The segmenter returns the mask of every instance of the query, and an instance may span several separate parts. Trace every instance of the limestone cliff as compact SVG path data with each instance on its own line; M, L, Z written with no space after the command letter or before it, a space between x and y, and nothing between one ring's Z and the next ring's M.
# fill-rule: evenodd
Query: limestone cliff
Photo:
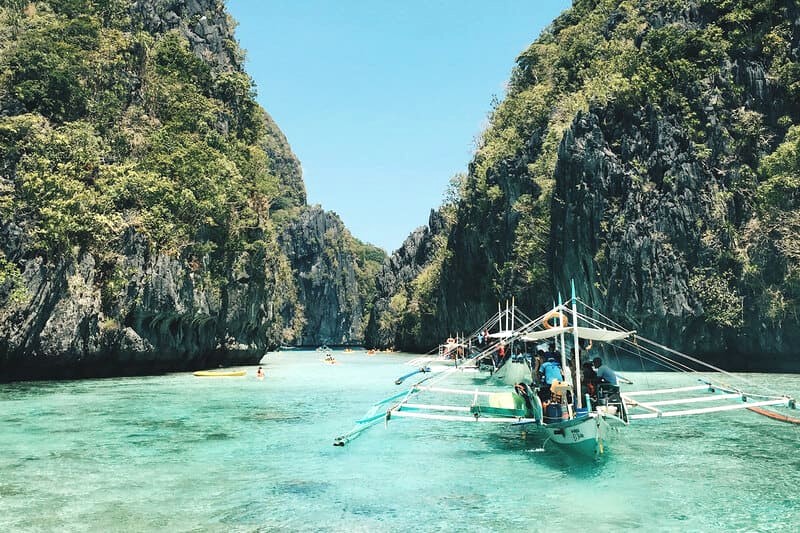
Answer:
M377 275L374 299L365 334L366 344L370 347L389 347L402 346L408 350L420 349L419 345L415 343L413 337L408 336L401 322L402 313L408 306L409 295L413 292L411 284L433 260L440 244L436 239L443 234L446 224L440 211L431 211L427 225L416 229L386 261Z
M764 2L658 1L637 3L610 1L577 1L518 57L505 99L495 107L461 190L455 217L442 250L430 264L440 263L432 287L405 298L411 304L400 312L409 346L433 346L439 338L425 339L424 324L412 307L425 300L433 306L424 322L436 322L441 330L476 327L498 301L513 296L530 315L542 312L575 278L581 298L646 336L719 362L730 368L770 370L800 368L800 286L798 282L798 203L797 164L800 70L800 10L794 1L770 0Z
M134 2L9 2L0 9L0 218L0 380L134 374L257 362L268 349L289 342L356 342L361 340L362 318L370 284L363 259L353 261L353 251L362 249L335 217L307 207L299 163L276 124L257 103L221 0L138 0ZM309 285L315 269L322 263L324 276Z
M298 289L298 297L304 308L304 323L300 334L293 342L298 345L336 345L359 344L363 343L363 316L365 303L359 293L356 256L350 245L351 237L336 213L324 212L319 206L310 206L302 211L299 217L286 227L281 238L282 247L290 261Z

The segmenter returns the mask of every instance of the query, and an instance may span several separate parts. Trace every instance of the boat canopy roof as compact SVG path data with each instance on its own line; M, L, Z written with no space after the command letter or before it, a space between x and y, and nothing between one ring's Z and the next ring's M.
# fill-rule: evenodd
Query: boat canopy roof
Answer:
M634 334L635 332L602 329L583 327L578 326L577 333L579 338L595 341L607 342L624 339ZM572 333L574 328L570 327L555 327L553 328L530 332L521 335L519 339L525 341L536 341L557 336L563 333L568 334Z
M501 331L493 333L490 333L488 336L491 338L498 338L503 339L516 335L516 332L513 330L504 330L506 331Z

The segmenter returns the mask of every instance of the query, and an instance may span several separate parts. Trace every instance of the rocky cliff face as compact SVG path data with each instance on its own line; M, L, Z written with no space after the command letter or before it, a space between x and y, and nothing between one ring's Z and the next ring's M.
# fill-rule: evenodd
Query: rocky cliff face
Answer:
M790 235L797 226L797 186L791 177L798 167L789 156L797 146L795 129L800 120L797 91L800 56L800 11L794 1L716 3L699 0L681 3L662 1L642 3L578 1L518 58L506 99L496 107L462 189L455 219L434 262L440 261L428 321L451 328L460 320L462 329L477 327L496 301L513 295L528 314L540 314L575 278L580 296L590 304L646 336L733 368L769 370L800 368L796 242ZM421 322L408 307L399 312L407 320L401 327L412 346L424 342ZM470 316L469 309L483 310L483 316Z
M136 0L131 4L130 13L135 25L140 25L150 34L158 34L173 30L179 31L188 41L193 52L203 60L221 70L242 70L242 56L233 35L234 25L227 14L222 0Z
M287 342L314 344L352 342L362 339L363 269L353 271L353 240L336 216L307 208L299 163L277 125L254 101L249 78L241 70L241 56L222 2L215 0L139 0L121 8L115 3L85 9L56 2L4 9L18 42L0 51L0 61L19 77L0 91L0 380L137 374L258 362L268 349ZM27 53L45 55L51 68L45 72L29 60Z
M438 245L435 240L436 236L442 234L445 229L445 222L440 212L431 210L427 225L416 229L386 261L377 276L375 295L365 334L366 346L382 348L400 346L414 347L412 343L400 337L404 333L400 321L399 311L406 305L411 283L420 275L422 271L434 258ZM391 301L395 298L394 307Z
M691 106L700 124L699 133L675 105L645 105L633 109L614 101L577 115L559 145L552 210L552 245L551 266L556 287L568 287L570 276L575 278L580 292L591 305L623 320L644 335L733 368L768 370L797 369L800 364L800 323L792 313L775 317L773 305L762 291L777 289L763 278L765 272L786 268L785 259L774 249L757 265L751 260L753 247L770 246L759 232L766 219L754 201L758 193L757 179L750 170L779 145L789 123L795 123L800 115L786 85L766 73L775 67L775 58L749 50L723 57L703 83L707 92L691 91ZM725 13L698 4L677 12L664 9L647 17L653 32L674 24L700 31L719 24ZM783 28L792 43L798 40L800 21L795 4L776 2L771 19L758 19L761 31L773 25ZM793 63L800 59L797 48L786 48ZM784 283L779 292L793 289Z
M294 293L293 285L275 274L283 268L279 256L267 256L263 252L243 253L236 258L225 279L211 284L208 271L201 264L211 262L209 257L177 257L152 252L147 240L133 232L128 232L119 249L118 278L110 283L102 283L96 258L90 253L78 253L76 258L50 262L39 256L15 256L25 248L5 248L6 256L21 264L26 296L21 305L6 305L2 312L0 375L5 379L23 379L96 376L147 373L257 362L269 347L276 346L282 339L281 323L276 316L290 300L280 296ZM8 225L3 231L3 237L18 229Z
M300 334L293 343L300 346L328 344L333 345L362 344L364 336L363 316L365 303L359 296L356 259L349 245L351 238L343 223L336 214L324 211L318 206L309 206L303 210L298 218L285 228L280 244L290 261L298 289L298 295L304 309L304 323Z

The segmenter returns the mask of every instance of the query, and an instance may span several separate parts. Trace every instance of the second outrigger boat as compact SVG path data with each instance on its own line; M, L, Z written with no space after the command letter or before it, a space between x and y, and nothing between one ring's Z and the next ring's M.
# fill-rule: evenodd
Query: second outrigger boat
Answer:
M459 371L479 374L480 378L513 385L523 378L531 375L531 358L525 355L513 354L513 337L515 329L529 324L532 320L518 309L512 299L511 306L507 300L505 310L498 301L498 311L478 328L469 335L459 334L448 338L428 353L407 362L408 366L421 367L430 367L435 370L442 370L442 367L456 367ZM498 350L501 345L508 350L508 357L503 357L498 354Z
M634 331L626 330L576 298L573 284L571 301L556 306L547 313L503 336L507 340L533 343L555 341L560 347L560 365L564 372L563 378L548 385L541 383L533 371L529 380L522 379L510 390L446 387L441 383L455 373L456 367L426 376L410 387L374 404L349 432L335 439L334 445L343 446L371 426L397 418L409 418L468 423L495 423L542 431L546 437L545 443L552 442L563 450L585 456L594 457L606 451L609 440L634 421L655 418L701 415L732 410L746 409L784 421L800 424L799 420L771 409L796 409L796 399L784 394L746 392L740 387L718 382L721 378L733 381L742 379L700 360L639 336ZM683 387L623 392L617 386L599 384L590 392L582 381L582 340L609 344L671 370L696 374L700 378ZM709 376L698 374L698 368L708 372ZM584 305L583 313L578 312L578 304ZM431 369L421 369L425 374Z

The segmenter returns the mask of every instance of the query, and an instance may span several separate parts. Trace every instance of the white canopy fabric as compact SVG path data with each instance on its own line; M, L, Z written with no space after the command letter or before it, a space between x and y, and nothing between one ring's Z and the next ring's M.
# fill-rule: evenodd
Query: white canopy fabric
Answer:
M550 338L557 336L562 333L567 333L573 330L570 328L566 328L558 327L556 328L546 329L538 331L529 332L520 336L520 340L527 341L535 341Z
M498 332L492 333L491 332L488 336L491 338L498 338L502 339L510 337L514 335L516 331L510 330L507 330Z
M578 337L594 341L609 342L626 338L635 332L631 332L581 327L577 328ZM569 334L573 333L573 328L569 327L563 328L559 327L538 331L530 332L520 336L520 340L527 341L536 341L557 336L562 333Z

